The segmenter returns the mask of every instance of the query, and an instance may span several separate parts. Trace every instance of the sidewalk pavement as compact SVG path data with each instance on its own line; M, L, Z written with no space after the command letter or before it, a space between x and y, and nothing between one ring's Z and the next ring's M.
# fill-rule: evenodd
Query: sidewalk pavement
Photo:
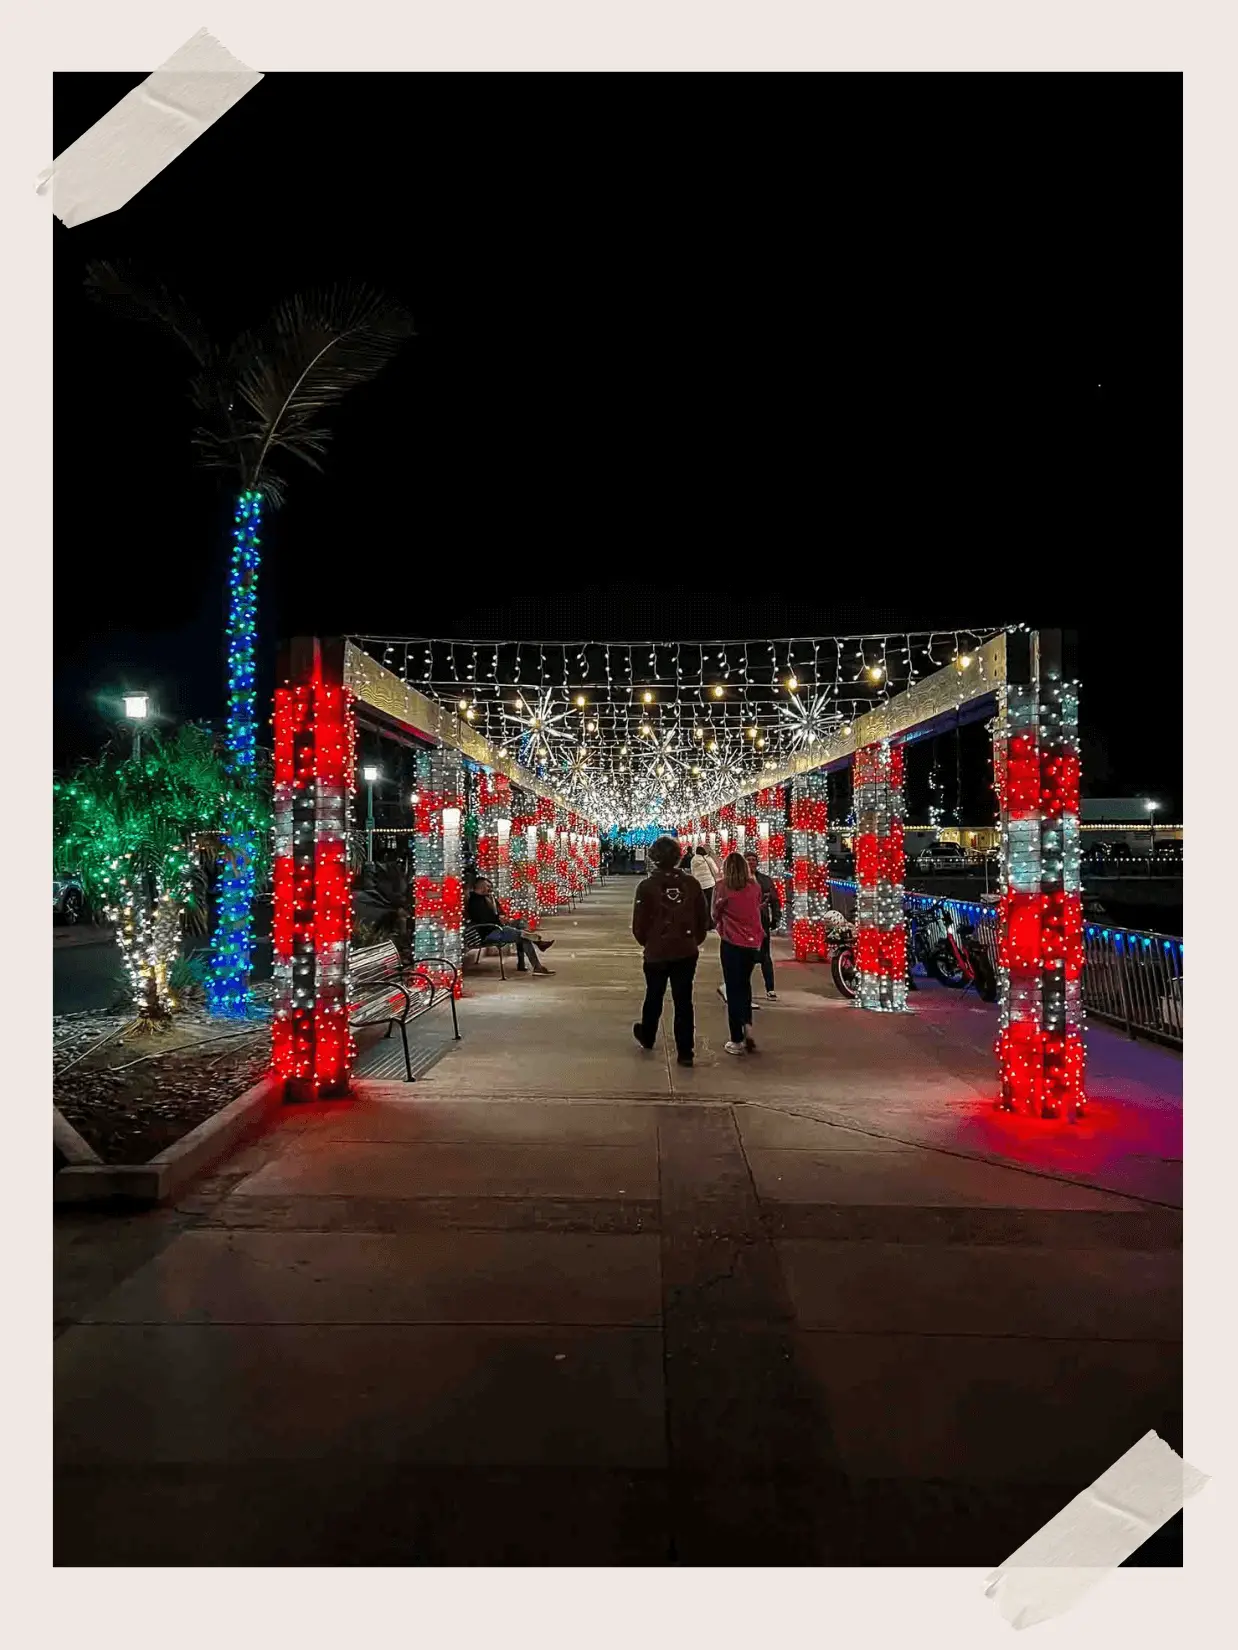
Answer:
M1089 1123L1011 1127L992 1107L992 1011L939 992L918 994L914 1017L869 1016L836 1000L824 969L779 961L779 998L757 1014L757 1055L730 1059L712 938L697 973L698 1064L675 1066L667 1015L655 1053L631 1038L640 997L639 955L626 930L634 883L617 881L551 923L553 980L471 971L458 1043L415 1084L361 1081L355 1101L299 1108L169 1211L124 1218L72 1215L57 1224L57 1563L81 1564L997 1564L1150 1427L1181 1449L1181 1216L1174 1203L1180 1061L1091 1033L1097 1112Z

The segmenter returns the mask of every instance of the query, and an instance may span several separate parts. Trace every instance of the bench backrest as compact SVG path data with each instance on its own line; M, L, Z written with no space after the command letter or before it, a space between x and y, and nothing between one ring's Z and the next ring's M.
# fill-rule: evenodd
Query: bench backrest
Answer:
M387 941L376 945L355 950L351 954L349 960L348 991L350 1000L379 988L385 982L398 977L404 965L397 947L393 942Z

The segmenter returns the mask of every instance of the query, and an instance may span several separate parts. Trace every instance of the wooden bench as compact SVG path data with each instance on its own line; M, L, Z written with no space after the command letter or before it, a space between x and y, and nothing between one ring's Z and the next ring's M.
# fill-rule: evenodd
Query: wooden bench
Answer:
M455 1040L460 1040L456 1002L459 971L445 958L429 958L407 963L391 941L352 951L349 962L348 993L350 1029L386 1023L385 1038L396 1025L400 1031L408 1081L414 1081L407 1035L407 1024L446 1000L450 1005Z

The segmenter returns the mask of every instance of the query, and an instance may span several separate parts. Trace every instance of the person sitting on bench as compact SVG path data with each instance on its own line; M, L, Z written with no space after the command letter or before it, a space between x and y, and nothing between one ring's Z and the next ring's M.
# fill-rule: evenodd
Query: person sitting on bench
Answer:
M492 894L492 884L484 877L478 877L468 897L466 912L466 921L477 929L482 945L514 945L517 951L518 971L525 972L531 964L533 973L549 975L554 972L543 965L537 952L547 950L555 942L535 933L527 934L523 931L522 918L511 921L504 919Z

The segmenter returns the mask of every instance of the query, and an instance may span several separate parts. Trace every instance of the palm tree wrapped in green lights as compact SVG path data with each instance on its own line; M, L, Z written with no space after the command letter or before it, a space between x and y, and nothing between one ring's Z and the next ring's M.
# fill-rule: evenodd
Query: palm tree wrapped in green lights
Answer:
M190 399L198 420L191 440L202 464L230 475L235 493L227 630L229 788L208 995L212 1013L239 1018L250 1013L254 899L261 801L256 780L256 625L264 507L278 508L286 493L285 461L295 458L318 470L330 436L324 417L349 391L375 377L413 333L411 317L401 305L362 285L350 284L306 293L280 302L263 325L221 348L187 304L160 283L100 262L88 268L87 291L120 314L153 322L187 349L196 366L190 381Z

